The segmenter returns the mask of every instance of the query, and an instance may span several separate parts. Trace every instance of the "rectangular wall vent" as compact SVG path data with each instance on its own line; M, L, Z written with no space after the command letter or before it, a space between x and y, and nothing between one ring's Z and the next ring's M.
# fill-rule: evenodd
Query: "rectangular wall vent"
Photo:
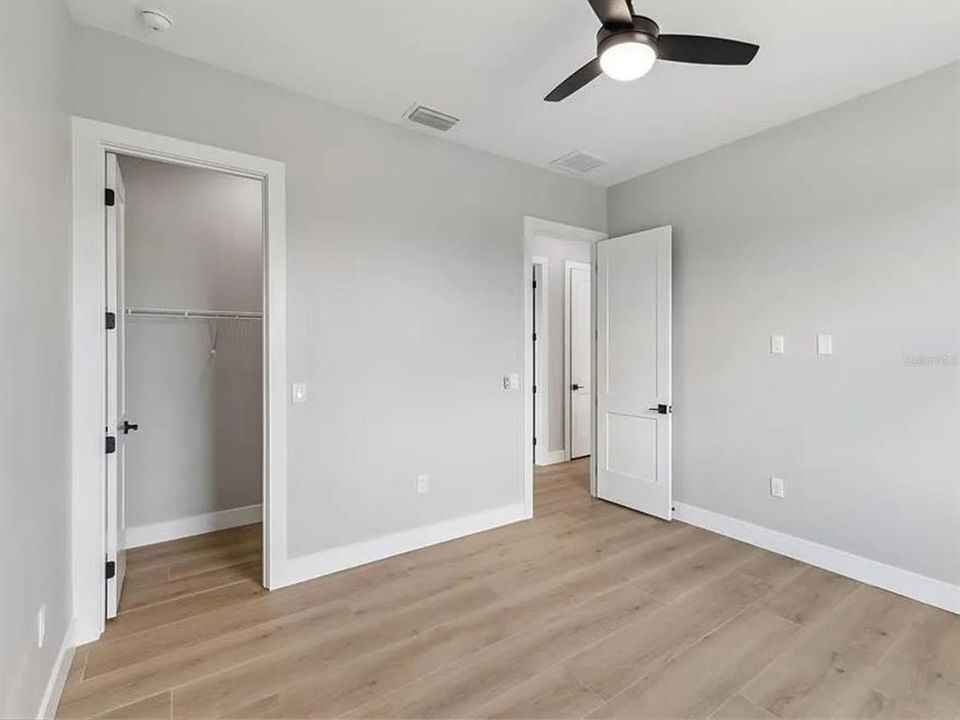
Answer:
M571 172L578 174L586 174L598 168L608 164L606 161L586 151L575 151L551 161L550 165Z
M459 122L459 118L453 116L419 104L416 104L405 113L403 117L411 122L415 123L443 132L447 131Z

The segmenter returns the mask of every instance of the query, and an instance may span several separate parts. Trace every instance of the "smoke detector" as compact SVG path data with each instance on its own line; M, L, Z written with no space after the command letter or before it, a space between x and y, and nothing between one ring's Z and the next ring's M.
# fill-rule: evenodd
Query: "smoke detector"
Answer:
M410 122L424 126L437 131L445 132L449 130L460 121L459 118L419 104L415 104L404 113L403 118Z
M609 163L597 156L585 151L578 150L567 154L556 159L549 164L552 166L570 172L582 175L586 174Z
M172 28L174 23L171 17L162 11L155 9L145 9L140 12L140 19L143 24L153 32L164 32Z

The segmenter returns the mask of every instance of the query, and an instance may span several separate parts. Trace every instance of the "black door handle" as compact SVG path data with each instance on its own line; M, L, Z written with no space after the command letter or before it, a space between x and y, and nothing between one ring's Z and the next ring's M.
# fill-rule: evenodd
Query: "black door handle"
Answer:
M124 434L127 434L132 431L137 431L139 428L138 424L134 423L130 423L125 420L122 425L121 429Z
M574 383L572 384L571 385L571 390L575 391L583 388L583 386L575 383Z

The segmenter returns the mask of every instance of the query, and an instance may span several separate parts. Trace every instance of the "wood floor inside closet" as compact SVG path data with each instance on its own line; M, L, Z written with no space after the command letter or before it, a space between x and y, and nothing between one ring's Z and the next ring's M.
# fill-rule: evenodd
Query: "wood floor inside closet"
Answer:
M960 717L960 617L678 522L666 523L589 497L587 460L537 469L534 519L407 554L270 593L260 587L260 526L249 526L132 550L120 616L109 623L102 640L77 649L58 717L169 718L443 717L802 718Z

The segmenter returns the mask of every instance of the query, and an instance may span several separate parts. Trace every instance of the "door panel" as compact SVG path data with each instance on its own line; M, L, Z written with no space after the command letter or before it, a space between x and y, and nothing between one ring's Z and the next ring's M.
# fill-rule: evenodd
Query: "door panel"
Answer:
M631 403L637 397L655 398L657 394L656 384L657 370L657 347L649 340L656 337L657 317L656 246L652 243L624 242L621 247L609 248L607 252L614 255L617 260L606 268L606 335L607 363L604 375L609 403Z
M597 246L597 365L597 497L666 519L672 518L671 453L671 227L662 227L600 242Z
M106 456L106 514L105 543L106 561L114 563L114 576L106 579L106 618L113 618L117 614L125 573L125 471L126 435L123 431L126 419L125 392L125 312L123 272L124 258L125 190L116 155L107 153L106 158L106 186L114 190L114 206L105 206L106 268L105 288L107 311L115 314L115 329L106 331L106 406L107 434L115 438L115 452Z
M570 404L570 459L591 455L591 341L590 337L591 317L591 269L589 265L580 263L568 263L569 301L568 316L570 379L567 399Z
M544 429L547 423L544 416L543 399L547 384L544 380L547 373L540 355L545 342L541 336L543 324L542 319L544 302L543 293L544 285L543 272L545 265L535 258L532 268L532 313L533 325L532 340L533 344L532 359L533 392L532 396L534 460L534 464L541 464L542 459L547 450L543 440L545 436Z
M656 482L657 472L655 447L657 439L656 421L650 418L614 413L607 413L608 429L607 435L609 452L607 466L615 474L630 479L650 483Z

